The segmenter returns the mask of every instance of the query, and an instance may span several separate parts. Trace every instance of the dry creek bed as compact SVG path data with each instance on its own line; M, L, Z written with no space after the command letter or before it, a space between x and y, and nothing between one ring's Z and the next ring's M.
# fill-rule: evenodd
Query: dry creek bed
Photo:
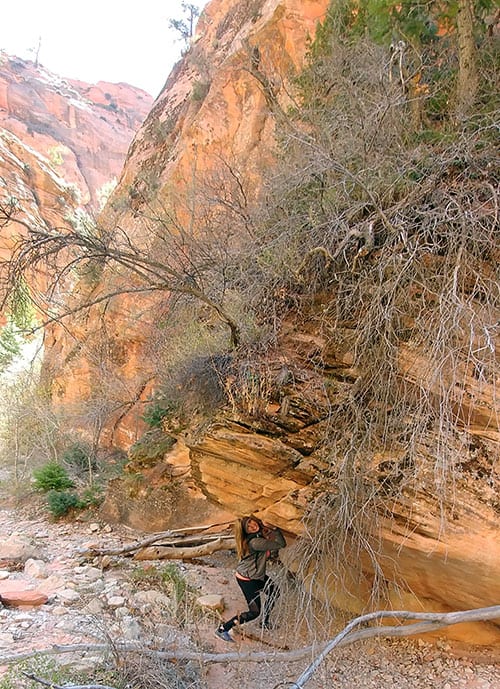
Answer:
M98 522L51 522L41 508L14 505L4 500L0 505L0 527L3 537L0 547L0 592L20 588L36 589L49 595L47 604L32 608L0 607L0 673L7 670L1 659L55 645L102 644L106 639L123 640L155 648L222 653L233 651L272 652L288 643L286 626L265 634L248 624L251 637L238 636L236 644L230 646L214 636L216 613L190 618L190 610L175 608L174 596L149 584L147 570L159 563L138 563L126 557L115 557L106 569L81 555L86 546L117 547L145 537L122 526L110 526ZM372 640L335 650L307 683L307 689L500 689L499 649L460 647L443 641L432 643L422 640ZM226 664L198 665L195 689L223 689L232 685L244 689L274 689L289 687L313 658L285 663L270 659L254 663L235 660ZM241 597L233 579L234 554L222 552L195 563L175 563L180 575L197 594L222 594L229 614L241 606ZM60 655L59 662L75 664L87 669L96 663L96 653L83 652L66 657ZM13 544L23 549L25 565L15 567L8 556Z

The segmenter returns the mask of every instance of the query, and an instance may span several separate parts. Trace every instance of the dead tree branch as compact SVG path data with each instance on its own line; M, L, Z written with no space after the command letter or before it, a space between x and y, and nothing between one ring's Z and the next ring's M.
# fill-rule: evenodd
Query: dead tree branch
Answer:
M194 546L179 547L174 545L170 546L161 544L144 548L138 551L134 556L134 560L177 559L193 559L209 555L217 551L227 549L235 549L235 541L231 536L224 538L218 538L207 543L201 544Z
M59 685L36 676L34 674L25 672L23 670L22 674L31 680L39 683L51 689L116 689L115 687L111 687L107 685L95 684L82 685L70 684Z
M80 553L81 555L93 556L129 554L152 545L161 541L165 541L165 545L192 545L220 538L229 538L220 533L207 535L189 536L185 536L182 534L199 534L210 529L232 523L226 522L200 526L188 527L173 531L167 531L155 534L143 540L117 548L99 548L91 547Z
M174 651L149 649L139 644L117 641L113 643L113 650L117 653L138 653L153 656L164 661L187 661L192 660L203 663L222 663L238 661L251 662L271 661L282 662L289 662L301 660L317 654L315 661L309 665L296 682L290 683L290 689L301 689L333 648L344 646L357 641L375 637L403 637L435 631L459 623L485 621L500 619L500 605L448 613L421 613L406 611L379 611L355 618L333 639L325 643L320 643L297 649L271 652L247 652L207 653L191 651ZM3 656L0 656L0 664L10 664L38 656L85 652L109 652L110 644L94 644L55 645L50 648ZM419 620L415 623L390 626L379 625L355 631L355 627L365 623L382 620L383 619L410 620Z
M306 669L295 682L290 685L290 689L302 689L326 657L335 647L353 642L359 639L380 636L401 637L433 631L448 626L463 622L482 621L500 618L500 605L485 608L447 613L422 613L406 611L379 611L360 616L354 619L333 639L329 641L315 659ZM381 625L356 632L352 632L357 626L375 621L379 621L385 619L410 620L420 620L408 625L385 627Z

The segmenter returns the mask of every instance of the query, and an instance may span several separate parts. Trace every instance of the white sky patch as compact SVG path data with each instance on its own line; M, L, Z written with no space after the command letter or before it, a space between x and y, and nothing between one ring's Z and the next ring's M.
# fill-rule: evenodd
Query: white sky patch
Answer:
M179 58L183 46L176 33L169 28L169 19L180 19L184 17L180 0L143 0L138 3L128 3L121 0L88 0L84 3L73 3L66 0L24 0L20 2L3 2L0 14L0 48L11 55L34 60L40 38L39 62L48 69L66 78L95 83L100 80L115 83L124 82L143 89L156 98L174 65ZM206 0L189 0L187 4L193 4L201 8L207 4Z

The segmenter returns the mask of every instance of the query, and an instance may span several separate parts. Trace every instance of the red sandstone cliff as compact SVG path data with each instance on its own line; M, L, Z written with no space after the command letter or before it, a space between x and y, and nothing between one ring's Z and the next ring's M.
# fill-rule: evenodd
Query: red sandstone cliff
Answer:
M0 128L16 137L26 148L26 157L32 157L33 152L45 159L54 176L58 176L77 190L77 204L97 211L100 205L99 192L104 185L119 177L127 150L134 135L149 111L152 103L151 96L139 89L125 84L114 84L103 82L93 85L64 79L31 62L0 53ZM36 181L32 191L37 192Z
M196 39L184 60L177 65L133 143L118 187L102 218L111 226L118 224L147 246L149 236L136 217L148 203L160 203L177 190L181 193L192 177L193 168L207 172L222 153L238 161L256 185L274 133L274 121L261 86L250 73L248 45L258 47L279 98L286 104L285 75L302 65L308 36L313 34L329 3L325 0L278 0L251 3L234 0L212 0L200 20ZM369 558L346 593L338 584L330 559L318 550L314 574L316 591L355 613L366 605L375 579L385 577L389 606L447 610L495 604L500 598L500 539L495 488L498 484L498 418L494 382L477 381L472 372L464 372L463 385L455 391L461 419L456 433L469 439L456 447L457 480L450 494L437 495L433 459L437 441L430 431L418 471L418 484L390 495L376 520L380 570L375 572ZM214 503L234 514L255 510L294 534L303 533L302 516L318 492L335 492L322 475L321 439L326 432L331 401L324 396L324 381L310 361L322 360L336 389L335 404L355 393L359 371L352 369L353 351L340 343L335 347L320 333L314 332L315 314L282 328L279 355L265 362L270 385L280 386L282 403L262 399L263 411L258 419L238 408L227 409L224 417L195 434L186 433L185 445L176 449L181 464L191 463L193 482ZM103 321L96 312L81 317L72 324L79 343L55 337L48 362L54 372L59 401L92 400L97 390L115 394L119 380L125 402L112 408L106 429L108 442L129 448L142 431L141 408L133 402L144 401L156 382L148 347L156 316L154 300L128 296L111 301ZM143 507L151 497L153 513L158 517L156 487L168 456L145 471L144 491L130 498L125 510L123 494L106 506L107 514L146 527L149 519ZM399 366L405 384L432 388L432 362L407 345L401 348ZM366 457L374 485L380 484L386 471L397 482L404 457L403 453ZM449 631L471 641L491 643L500 639L498 627L488 625ZM105 338L108 355L93 370L90 355L97 351L96 334ZM278 383L283 366L294 372L295 385ZM165 508L166 524L155 523L156 528L166 527L172 514ZM129 516L135 505L143 520ZM443 529L443 512L452 516ZM344 341L350 340L347 326Z

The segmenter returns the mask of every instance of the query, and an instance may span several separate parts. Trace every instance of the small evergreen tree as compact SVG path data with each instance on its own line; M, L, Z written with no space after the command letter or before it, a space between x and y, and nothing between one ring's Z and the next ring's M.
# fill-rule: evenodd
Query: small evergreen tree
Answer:
M35 488L43 492L47 492L51 490L59 491L73 487L73 483L69 477L64 467L55 462L50 462L39 468L33 471L34 483Z
M184 16L182 19L169 19L169 27L178 33L185 42L187 44L190 38L193 36L196 20L199 16L200 12L199 8L195 5L182 1L181 6Z

